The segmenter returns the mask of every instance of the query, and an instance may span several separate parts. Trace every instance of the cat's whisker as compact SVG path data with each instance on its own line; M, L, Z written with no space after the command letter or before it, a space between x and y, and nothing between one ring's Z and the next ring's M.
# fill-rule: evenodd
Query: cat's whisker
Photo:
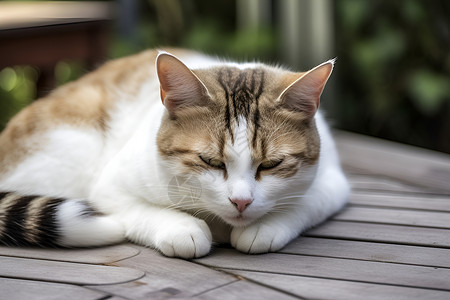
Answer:
M165 191L165 190L169 190L173 189L174 191L179 190L183 190L187 191L194 190L198 190L199 188L198 186L192 185L185 185L187 184L180 185L176 185L172 184L157 186L149 184L147 185L143 185L148 188L154 188L152 189L158 188Z
M292 199L303 199L306 197L298 196L288 196L290 197L285 197L276 199L276 202L279 203L280 203L286 200L288 201ZM291 200L290 202L292 202Z

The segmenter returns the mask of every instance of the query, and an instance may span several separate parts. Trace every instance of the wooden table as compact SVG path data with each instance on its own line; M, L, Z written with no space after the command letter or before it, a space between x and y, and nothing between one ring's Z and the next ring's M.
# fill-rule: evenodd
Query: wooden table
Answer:
M92 69L106 58L107 34L113 11L113 6L106 2L47 2L0 2L0 70L5 67L19 65L31 65L39 69L39 78L37 84L38 98L54 88L54 67L60 61L80 61L85 63L88 69Z
M153 250L130 244L126 244L97 249L55 250L0 248L0 299L107 299L111 300L128 299L192 298L199 299L379 299L450 299L450 156L342 132L337 132L337 139L343 163L353 186L349 205L339 214L295 240L280 252L261 255L246 255L226 247L216 247L208 257L189 261L167 258Z

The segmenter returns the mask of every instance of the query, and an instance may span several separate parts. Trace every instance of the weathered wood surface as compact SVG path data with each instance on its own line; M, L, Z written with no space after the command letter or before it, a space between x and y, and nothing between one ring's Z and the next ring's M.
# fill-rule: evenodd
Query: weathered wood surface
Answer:
M353 281L341 280L337 280L322 278L287 275L244 271L236 270L235 273L263 284L270 286L275 286L279 289L301 297L303 299L322 299L345 300L408 300L412 299L441 300L448 299L448 293L442 291L403 287L386 284L386 285L375 284Z
M18 279L0 278L0 299L21 300L37 299L41 300L60 299L75 299L94 300L103 298L108 295L103 293L75 285L51 283L49 282L25 280Z
M444 154L412 147L382 140L377 140L361 135L351 134L344 132L335 132L337 145L341 154L342 162L347 169L362 174L370 174L387 177L409 183L432 192L450 193L450 160L448 156Z
M74 263L68 263L44 260L16 258L4 257L0 257L1 275L8 278L15 278L35 280L41 280L49 282L57 282L79 284L115 284L132 281L139 279L145 275L142 271L134 269L101 265L94 265Z
M238 253L233 249L219 249L212 255L196 261L209 266L226 270L235 270L254 271L290 275L297 275L323 278L340 279L362 282L379 283L379 284L386 283L403 286L429 288L448 290L450 291L450 269L376 262L350 259L346 259L312 256L279 254L281 253L249 256L245 254Z
M365 192L361 193L355 191L350 197L350 204L395 208L418 209L416 210L425 211L450 212L449 196L429 195L404 194L402 195L385 193L379 194L373 194Z
M141 251L127 245L115 245L109 247L90 249L69 249L62 251L59 249L47 249L25 248L0 247L0 256L5 256L27 258L34 258L43 260L47 260L71 262L77 262L87 264L107 264L135 256Z
M313 229L306 233L307 236L321 237L378 242L411 245L437 247L450 248L450 237L449 230L441 229L434 229L419 227L402 226L367 223L344 222L336 221L329 221L321 226Z
M91 288L127 298L134 299L143 299L160 298L172 296L183 297L190 297L231 283L238 280L235 276L218 271L184 260L164 257L158 253L144 247L134 246L141 251L139 255L116 263L117 266L140 270L146 273L145 277L133 282L126 283L119 285L114 285L92 286Z
M197 299L418 299L450 299L450 156L342 132L338 132L337 145L341 152L342 161L354 189L347 207L322 225L312 229L277 253L258 255L244 255L227 246L216 247L208 257L189 261L167 258L153 250L130 244L126 244L96 249L74 249L68 250L12 248L0 247L0 299L76 299L101 300L190 298Z

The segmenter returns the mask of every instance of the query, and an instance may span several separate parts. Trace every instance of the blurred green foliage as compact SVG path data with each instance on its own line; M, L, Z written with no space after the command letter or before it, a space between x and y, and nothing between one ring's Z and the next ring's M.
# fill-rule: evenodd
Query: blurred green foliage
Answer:
M264 28L254 28L239 30L236 25L236 8L235 1L225 0L214 1L206 0L193 0L189 1L177 0L147 0L141 2L139 7L141 15L138 27L133 33L134 37L124 37L116 36L111 51L111 57L118 57L134 53L137 51L149 48L169 46L182 47L198 50L215 55L219 55L236 59L249 60L257 59L267 61L276 60L277 49L276 28L268 26ZM130 40L137 41L134 45Z
M339 126L345 129L430 148L450 153L450 3L446 1L401 0L397 1L380 0L376 1L341 0L336 2L336 44L339 60L338 69L338 79L339 93L337 118Z
M20 110L32 102L36 99L36 86L39 75L39 70L31 66L15 66L13 67L8 67L0 70L0 131L4 128L9 120ZM54 72L55 74L55 84L58 86L76 79L86 72L83 63L75 61L67 62L62 61L56 64Z
M9 119L18 111L30 103L35 97L35 84L38 75L36 70L29 66L17 66L15 67L7 67L0 71L0 129L4 127Z

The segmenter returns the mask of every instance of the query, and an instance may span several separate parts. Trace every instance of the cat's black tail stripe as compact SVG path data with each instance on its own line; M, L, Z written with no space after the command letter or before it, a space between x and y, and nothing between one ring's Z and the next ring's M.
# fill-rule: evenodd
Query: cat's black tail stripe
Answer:
M49 247L57 246L57 242L60 238L60 234L56 217L58 206L66 200L62 198L38 197L30 204L28 214L28 222L29 226L26 227L28 234L26 240L32 242L32 244Z
M56 246L59 236L56 219L57 207L65 200L61 198L53 198L37 196L26 196L11 192L0 192L0 243L5 245L24 246L34 245L47 246Z
M34 196L25 196L21 197L15 197L15 203L8 208L5 224L4 239L7 244L14 245L19 245L28 244L26 238L26 234L23 226L26 221L27 217L27 208L30 201L34 199ZM10 197L13 197L13 194L10 194Z
M12 227L7 224L12 221L9 217L12 208L15 204L19 196L13 193L7 192L2 192L0 195L1 196L0 203L0 242L5 243L8 241L15 240L15 238L10 235L10 231L9 228Z
M1 202L8 193L9 195L9 192L1 192L0 190L0 204Z

